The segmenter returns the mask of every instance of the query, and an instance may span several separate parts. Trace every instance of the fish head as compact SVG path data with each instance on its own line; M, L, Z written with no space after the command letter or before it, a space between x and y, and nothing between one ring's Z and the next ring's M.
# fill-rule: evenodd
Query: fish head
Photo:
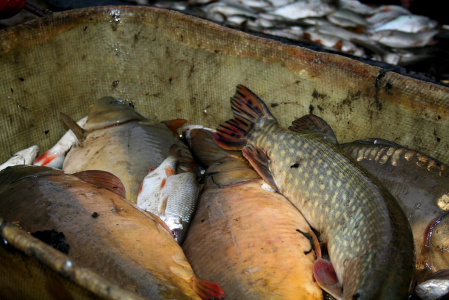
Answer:
M183 241L186 233L184 223L181 217L174 215L168 215L162 218L163 222L164 221L171 231L175 239L178 243L178 244L182 244Z
M116 99L110 96L106 96L99 99L95 103L90 109L87 121L83 129L90 131L99 129L119 124L129 121L134 120L145 120L145 118L136 112L131 106L129 102L122 100Z

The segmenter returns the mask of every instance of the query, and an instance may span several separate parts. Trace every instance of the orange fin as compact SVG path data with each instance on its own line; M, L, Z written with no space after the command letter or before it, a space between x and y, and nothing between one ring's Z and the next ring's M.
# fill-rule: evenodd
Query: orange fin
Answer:
M331 127L321 118L314 115L310 114L302 117L292 122L292 125L288 129L295 132L304 133L318 133L322 135L324 139L336 145L338 145L337 139Z
M314 263L313 267L313 271L314 277L320 287L335 298L338 299L342 299L343 295L341 287L338 281L338 279L332 264L328 261L321 258L318 258Z
M176 175L177 173L175 169L174 171L174 169L170 167L166 167L165 170L167 177L169 176Z
M49 155L50 151L51 150L48 150L36 158L33 164L41 163L40 164L41 166L45 166L51 162L56 158L57 158L57 155Z
M222 289L219 284L202 279L195 275L194 275L190 284L195 293L197 293L202 299L207 300L215 300L223 299L226 297L225 293Z
M247 145L242 151L244 157L249 161L252 166L257 172L264 180L268 184L274 189L279 192L279 190L275 183L275 182L268 165L268 157L265 152L265 151L252 145Z
M78 125L75 121L65 114L64 113L60 113L60 117L69 128L75 135L79 142L82 147L84 142L87 131L86 131Z
M109 172L97 170L88 170L71 174L82 180L93 185L106 189L113 192L122 197L125 198L126 194L124 185L119 178Z
M162 121L162 123L163 123L173 132L177 135L179 135L178 130L180 128L188 121L184 119L172 119L174 120Z
M247 139L251 134L259 120L263 119L277 121L271 114L266 106L260 98L247 88L238 84L236 94L231 99L231 106L235 116L235 118L225 122L218 127L216 132L213 136L213 140L221 147L227 150L241 150L247 143Z

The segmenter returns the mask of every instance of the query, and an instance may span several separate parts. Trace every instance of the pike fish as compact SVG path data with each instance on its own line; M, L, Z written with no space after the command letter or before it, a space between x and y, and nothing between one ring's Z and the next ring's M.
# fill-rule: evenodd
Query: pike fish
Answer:
M223 156L224 151L213 142L211 131L196 128L190 130L190 142L199 152L191 151L205 165L210 164L205 175L205 187L200 199L199 204L184 244L183 249L196 274L220 283L227 294L227 299L323 299L323 292L313 279L313 268L314 256L309 239L304 235L310 231L310 227L297 209L282 195L262 189L263 180L244 159L233 155ZM214 155L217 159L212 163L207 162Z
M312 115L308 115L295 121L288 131L281 128L262 100L244 86L238 85L236 95L230 99L235 118L220 125L213 137L217 144L226 149L242 150L243 154L265 181L291 201L305 217L309 224L319 232L323 242L327 242L330 259L343 290L339 294L334 288L336 283L328 284L322 280L322 273L332 273L323 268L323 261L317 261L314 270L315 277L323 288L330 291L339 299L403 299L407 298L414 270L414 257L413 238L410 226L404 213L395 199L374 177L356 163L353 159L338 148L336 139L330 127L321 119Z
M87 171L71 175L65 174L60 170L39 166L13 167L3 170L0 174L0 217L19 223L24 230L31 232L53 229L64 234L66 241L70 246L68 256L80 265L91 269L123 287L151 299L222 299L224 294L219 285L202 279L195 275L184 255L181 248L174 240L169 229L158 217L144 212L122 197L124 189L117 177L102 171Z
M87 122L83 128L80 127L66 115L61 114L64 121L75 134L80 142L79 147L74 147L67 153L63 168L66 173L74 173L86 170L101 170L109 172L118 177L125 186L126 198L136 204L139 188L149 169L158 167L169 155L171 147L175 144L180 150L180 156L187 158L192 158L189 149L180 139L175 130L182 126L185 121L180 119L168 121L163 123L150 120L140 115L125 102L111 97L103 97L97 101L89 111Z
M442 163L426 155L386 140L380 139L368 139L340 145L340 147L355 159L381 182L399 202L409 221L413 232L416 254L416 269L421 270L427 268L433 271L444 269L449 269L449 252L445 250L449 245L446 241L449 237L449 231L444 229L448 222L445 217L449 210L449 167Z

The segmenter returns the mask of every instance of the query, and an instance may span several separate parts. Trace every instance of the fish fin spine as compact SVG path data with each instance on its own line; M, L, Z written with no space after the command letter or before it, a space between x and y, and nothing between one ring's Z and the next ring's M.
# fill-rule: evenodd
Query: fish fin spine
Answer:
M231 99L231 105L235 118L225 122L218 127L216 132L213 136L213 140L221 147L227 150L241 150L246 144L248 139L257 126L261 126L266 120L275 121L277 120L273 117L264 103L260 98L247 88L242 85L238 85L236 93Z
M207 300L220 300L225 298L226 296L225 292L222 289L219 284L202 279L195 275L194 275L191 280L190 285L196 294L197 293L202 299Z
M72 119L67 115L61 112L60 115L60 116L63 121L69 128L74 134L78 140L80 146L83 146L83 143L85 139L87 131L85 130L80 126Z

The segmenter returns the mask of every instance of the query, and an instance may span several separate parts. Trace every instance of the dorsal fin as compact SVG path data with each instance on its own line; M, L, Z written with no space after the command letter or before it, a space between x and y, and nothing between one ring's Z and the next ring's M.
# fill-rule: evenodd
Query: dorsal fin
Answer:
M321 134L324 138L326 140L336 145L338 144L337 139L331 127L321 118L314 115L310 114L302 117L292 122L292 125L288 129L295 132L302 133L313 133L313 132Z
M179 135L178 130L180 128L188 121L184 119L174 119L172 120L163 121L160 123L163 123L173 132L177 135Z
M82 146L87 132L83 128L78 125L76 121L75 121L65 114L61 112L60 115L61 118L71 131L74 133L80 144Z
M115 193L123 198L127 197L126 196L125 188L123 184L119 178L112 174L108 172L99 170L88 170L71 174L82 180L95 186L98 186L102 188L106 189Z

